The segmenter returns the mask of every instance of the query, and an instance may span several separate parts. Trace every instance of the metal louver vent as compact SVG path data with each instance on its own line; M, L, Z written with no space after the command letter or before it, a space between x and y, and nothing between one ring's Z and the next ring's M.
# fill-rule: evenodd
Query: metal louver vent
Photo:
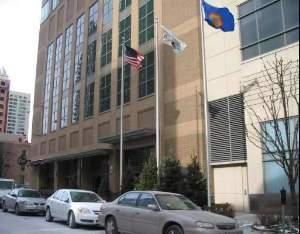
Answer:
M210 137L211 163L217 163L237 161L242 161L247 159L246 150L246 141L245 128L244 109L243 96L240 94L213 101L209 103L210 119Z

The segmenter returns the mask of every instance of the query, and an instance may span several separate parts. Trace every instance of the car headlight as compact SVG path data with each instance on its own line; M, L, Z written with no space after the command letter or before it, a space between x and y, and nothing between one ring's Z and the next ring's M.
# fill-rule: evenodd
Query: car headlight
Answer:
M215 225L211 223L203 222L197 222L196 224L198 228L209 229L214 229L215 227Z
M80 208L78 209L79 213L84 214L91 214L92 212L87 208Z

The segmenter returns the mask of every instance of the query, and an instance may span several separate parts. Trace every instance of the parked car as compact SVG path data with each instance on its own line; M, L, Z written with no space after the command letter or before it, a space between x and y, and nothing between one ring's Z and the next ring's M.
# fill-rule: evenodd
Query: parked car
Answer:
M13 179L8 179L0 178L0 206L2 206L2 201L3 197L7 194L13 189L14 185L14 183L15 183Z
M17 216L23 213L31 213L44 214L45 212L45 205L46 201L37 190L20 188L18 189L14 189L3 198L2 206L3 212L7 212L9 210L14 210Z
M47 199L46 206L46 221L51 223L55 217L61 220L66 221L70 228L76 228L78 224L83 225L98 225L98 217L101 207L105 201L95 193L90 191L80 190L75 190L63 189L59 190Z
M101 208L99 216L99 223L104 226L107 234L116 234L120 233L137 234L199 234L242 234L243 232L235 220L202 210L187 198L179 194L167 193L161 192L145 191L141 192L137 191L133 191L122 195L113 202L104 204Z

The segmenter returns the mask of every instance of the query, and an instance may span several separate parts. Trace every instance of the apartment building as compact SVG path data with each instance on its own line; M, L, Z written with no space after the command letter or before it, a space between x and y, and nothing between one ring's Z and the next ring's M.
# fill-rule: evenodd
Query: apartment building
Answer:
M224 33L208 26L204 27L208 86L208 91L210 111L211 141L211 161L213 182L212 187L215 203L222 203L228 202L234 205L236 209L245 210L261 208L269 202L273 202L273 207L280 205L279 191L284 187L289 191L288 181L283 169L279 167L277 163L269 158L246 137L246 129L252 124L247 103L251 103L251 107L259 114L263 112L262 103L255 82L264 82L263 75L263 61L273 63L275 59L275 55L279 58L283 58L285 62L292 61L294 68L299 66L299 0L289 0L210 0L212 5L229 7L236 19L236 30L232 33ZM290 109L290 117L299 116L298 110L296 106ZM264 122L256 124L264 124L271 120L267 118ZM243 93L245 87L251 91ZM299 94L299 82L298 84L298 96Z
M162 157L168 156L177 157L185 166L193 156L198 156L205 166L203 138L204 134L203 123L203 103L201 57L200 5L198 0L165 0L161 1L147 0L43 0L35 88L31 158L32 164L32 184L42 190L52 191L61 188L75 187L93 190L100 193L109 190L112 194L119 191L119 180L120 162L119 158L121 53L120 41L123 36L127 45L137 49L145 55L144 67L139 71L127 65L125 66L124 125L125 155L124 170L130 166L138 176L147 157L155 156L155 67L159 65L159 95L161 114L161 133ZM179 38L189 45L182 55L175 55L171 48L159 42L159 62L155 61L154 28L154 15L159 18L160 23L172 30ZM163 35L159 29L159 39Z
M5 71L0 69L0 133L5 133L6 131L7 116L8 106L9 93L10 85L10 81Z

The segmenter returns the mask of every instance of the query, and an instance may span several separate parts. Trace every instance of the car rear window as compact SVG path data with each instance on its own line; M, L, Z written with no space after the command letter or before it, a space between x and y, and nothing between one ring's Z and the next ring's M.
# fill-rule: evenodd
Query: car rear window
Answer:
M5 190L10 190L14 187L13 186L14 183L10 181L0 181L0 189Z
M38 191L30 190L20 190L18 193L18 197L22 197L33 198L40 198L41 196L39 192Z

